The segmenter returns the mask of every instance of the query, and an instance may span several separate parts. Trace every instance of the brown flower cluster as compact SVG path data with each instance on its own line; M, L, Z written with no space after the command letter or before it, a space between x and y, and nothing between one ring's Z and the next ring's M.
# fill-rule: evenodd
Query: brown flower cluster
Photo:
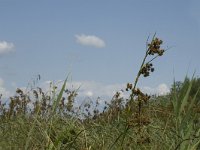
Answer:
M153 64L151 63L147 63L141 68L140 73L143 74L144 77L148 77L148 76L151 74L149 73L154 71Z
M138 87L135 91L133 88L133 94L137 96L139 101L144 101L146 103L150 98L151 97L147 94L144 94L143 91L142 93Z
M126 91L130 90L134 87L133 86L131 83L127 83Z
M131 83L127 83L126 91L132 90L132 94L135 96L137 96L139 101L142 102L142 101L146 103L150 98L151 97L147 94L145 94L142 92L141 91L139 88L135 89L134 89L132 84Z
M68 111L72 111L73 106L75 98L78 94L75 90L71 91L69 90L64 91L68 94L67 100L68 99L66 106ZM63 101L63 103L64 103L64 102Z
M164 49L161 49L160 47L163 42L163 41L157 38L153 39L151 43L148 44L148 50L149 48L148 54L150 55L159 54L157 55L162 56L164 52Z

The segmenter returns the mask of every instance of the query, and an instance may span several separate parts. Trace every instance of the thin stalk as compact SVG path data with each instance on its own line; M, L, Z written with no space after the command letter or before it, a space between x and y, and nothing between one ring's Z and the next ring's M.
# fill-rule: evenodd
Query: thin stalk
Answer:
M148 53L150 49L148 48L147 48L144 59L143 60L137 75L134 82L133 91L136 89L137 84L139 80L139 78L141 74L141 70L143 67L146 61L146 59L148 55ZM132 92L130 96L131 97L131 101L132 101L134 96ZM152 41L155 37L156 33L155 33L152 39ZM157 57L157 56L156 55L156 57ZM155 58L154 57L154 59L155 59Z

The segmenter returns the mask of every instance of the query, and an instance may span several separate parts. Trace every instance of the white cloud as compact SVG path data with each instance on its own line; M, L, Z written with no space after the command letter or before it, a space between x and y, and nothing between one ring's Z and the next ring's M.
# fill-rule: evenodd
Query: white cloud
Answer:
M6 54L14 51L14 45L15 44L11 43L4 41L0 41L0 55Z
M88 97L92 97L93 96L93 92L91 91L87 91L86 94Z
M13 94L11 92L7 90L4 86L4 80L0 78L0 94L2 94L2 98L8 98Z
M104 84L99 82L91 81L78 81L74 82L68 83L68 88L73 87L73 89L77 89L79 88L78 92L79 96L84 97L99 97L108 98L112 98L116 92L122 90L120 89L124 89L125 85L126 84Z
M105 47L105 42L100 38L96 36L92 35L86 35L82 34L80 35L75 35L76 39L76 42L82 45L87 46L92 46L97 48L101 48Z
M107 100L111 100L111 99L117 91L119 91L123 89L125 89L126 84L104 84L99 82L91 81L68 81L66 85L67 89L72 90L77 90L79 99L81 100L88 97L94 100L99 97L102 99ZM40 86L45 92L49 91L50 85L50 81L48 81L41 83L41 86ZM57 87L58 85L58 90L61 89L62 85L63 85L63 81L57 82L58 81L54 82ZM126 93L122 93L121 96L127 96ZM59 84L56 84L57 83Z
M170 92L170 90L168 86L164 83L160 84L156 87L155 88L146 86L142 87L142 90L147 93L150 94L165 95Z
M159 94L160 95L164 95L170 92L170 91L167 85L165 84L160 84L157 88L157 90Z
M78 95L75 102L78 105L76 106L80 105L83 101L84 100L88 98L92 100L96 100L99 96L100 98L99 104L100 103L104 104L104 101L110 101L116 92L120 92L121 93L121 97L126 98L124 99L129 98L129 94L131 93L125 91L126 85L126 83L118 84L104 84L99 82L91 81L67 81L66 88L70 90L77 90ZM156 87L149 87L145 86L141 87L142 92L149 94L164 95L168 93L170 91L167 85L163 83L161 84L160 84ZM45 93L50 90L50 83L52 83L51 81L47 81L42 83L41 82L40 86L43 90ZM58 87L58 91L60 90L63 84L63 81L59 80L53 83ZM120 91L123 90L124 92Z

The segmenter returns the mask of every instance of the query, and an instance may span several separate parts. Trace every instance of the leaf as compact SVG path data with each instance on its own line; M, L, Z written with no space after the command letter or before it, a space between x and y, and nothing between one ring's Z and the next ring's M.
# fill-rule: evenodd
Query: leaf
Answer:
M61 101L63 93L65 89L67 80L69 78L65 79L64 83L61 90L60 91L58 96L56 100L54 101L53 106L53 115L55 113L59 103Z
M181 101L180 99L180 103L179 116L183 111L185 106L187 105L189 96L192 86L193 82L190 82L189 86L185 95L183 99L181 98L183 97L179 97L183 100Z

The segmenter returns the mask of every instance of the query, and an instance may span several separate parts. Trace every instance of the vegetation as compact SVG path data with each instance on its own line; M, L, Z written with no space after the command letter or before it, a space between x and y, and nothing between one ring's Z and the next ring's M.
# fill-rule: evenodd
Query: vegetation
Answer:
M174 82L172 87L170 93L164 96L151 96L144 93L136 86L141 76L148 77L154 70L152 61L163 55L167 51L161 48L163 41L155 37L155 34L150 42L147 41L145 55L135 80L134 83L128 83L124 92L128 92L130 95L129 99L122 98L119 91L113 97L110 103L106 102L103 111L98 110L103 106L99 106L98 100L94 103L86 103L77 107L73 106L78 92L77 90L70 90L66 88L67 78L64 82L60 90L57 89L56 85L52 85L49 91L45 93L41 88L37 87L33 88L27 93L20 89L16 89L16 95L10 98L9 104L7 105L0 102L0 149L49 149L94 150L98 149L103 150L114 149L150 149L154 150L167 149L177 150L200 149L200 94L199 90L200 84L200 78L194 77L190 79L186 77L183 82Z

